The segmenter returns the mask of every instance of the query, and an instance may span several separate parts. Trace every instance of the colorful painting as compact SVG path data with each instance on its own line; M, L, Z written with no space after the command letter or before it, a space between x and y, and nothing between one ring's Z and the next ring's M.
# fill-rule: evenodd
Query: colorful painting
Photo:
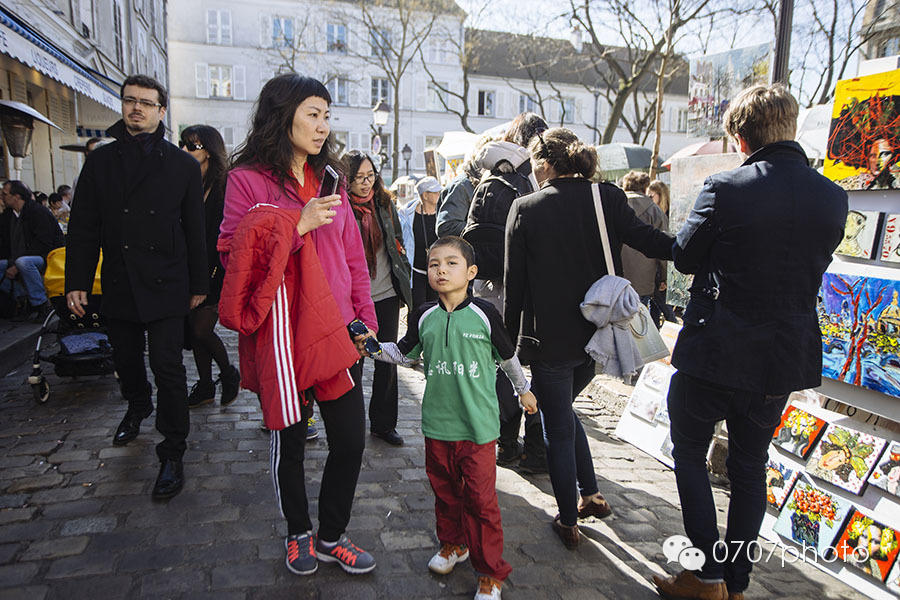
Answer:
M734 169L742 164L744 158L738 153L703 155L686 157L673 160L671 166L671 176L669 230L674 235L681 229L694 206L707 177L722 172ZM667 303L682 307L687 305L692 276L683 274L676 270L670 260L667 264L668 271L667 280Z
M767 502L777 510L781 510L795 481L797 480L800 470L796 467L787 465L777 454L777 452L771 452L766 467L766 482Z
M672 368L656 363L648 363L643 369L627 405L628 410L645 421L654 422L659 410L665 410L664 406L672 373Z
M828 558L834 541L841 530L843 523L854 507L845 500L816 486L805 474L797 482L775 524L774 529L776 533L801 545L814 548L819 556Z
M874 249L879 228L880 218L880 213L876 211L864 211L850 210L846 219L844 237L835 251L836 254L867 259L873 257Z
M896 560L894 565L885 581L887 588L896 594L900 595L900 560Z
M881 246L880 257L882 261L889 262L900 263L900 214L886 214L884 221L885 221L883 239Z
M834 545L837 556L842 560L861 569L874 578L883 582L887 578L889 570L900 550L897 531L890 527L876 521L871 517L855 509L852 515L838 540Z
M824 167L824 174L846 190L872 190L900 188L900 99L900 69L888 72L840 81L836 85L831 124Z
M900 303L897 298L900 293L900 281L832 273L825 273L819 296L818 313L823 345L823 376L864 387L900 398Z
M867 479L887 443L883 438L832 423L828 427L824 435L812 454L806 469L810 474L856 494L861 494Z
M804 459L808 456L815 442L826 426L827 422L791 404L786 407L782 415L781 420L773 435L773 443L788 452Z
M689 135L707 138L715 138L724 136L722 119L730 103L741 90L756 84L768 84L769 77L770 54L772 50L772 44L762 44L699 57L690 61L688 120Z
M893 495L900 496L900 442L891 442L890 446L869 477L869 483L884 490Z

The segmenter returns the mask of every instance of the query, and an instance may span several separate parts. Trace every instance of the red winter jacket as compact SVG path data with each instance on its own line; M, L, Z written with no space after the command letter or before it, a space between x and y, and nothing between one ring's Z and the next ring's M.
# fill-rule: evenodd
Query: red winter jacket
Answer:
M259 394L266 428L280 430L301 421L301 403L309 401L304 392L312 387L319 401L336 399L352 389L353 382L347 369L359 359L320 263L314 246L305 235L299 250L293 253L294 233L302 211L279 208L273 205L259 204L251 209L241 221L230 240L219 242L219 251L230 253L219 306L219 315L222 325L239 332L239 353L243 387Z

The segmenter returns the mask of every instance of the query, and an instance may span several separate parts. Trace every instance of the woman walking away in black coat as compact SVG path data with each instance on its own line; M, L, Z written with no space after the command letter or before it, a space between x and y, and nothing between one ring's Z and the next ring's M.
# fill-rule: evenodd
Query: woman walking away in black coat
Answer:
M235 400L239 391L240 373L229 361L228 353L222 341L214 331L218 316L217 308L224 278L224 272L216 246L220 226L223 216L225 179L227 167L227 158L223 139L216 129L207 125L195 125L184 129L178 145L200 163L203 180L207 256L210 280L209 291L205 301L189 313L188 320L190 339L199 379L192 387L187 401L192 408L214 401L216 385L212 378L212 360L218 364L222 386L221 403L225 407Z

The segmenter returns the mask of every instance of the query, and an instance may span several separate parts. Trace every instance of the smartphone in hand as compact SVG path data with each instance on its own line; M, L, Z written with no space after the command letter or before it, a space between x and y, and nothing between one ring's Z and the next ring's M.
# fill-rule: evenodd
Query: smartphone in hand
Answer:
M324 171L319 193L319 198L336 194L337 192L339 178L337 172L330 165L326 165Z

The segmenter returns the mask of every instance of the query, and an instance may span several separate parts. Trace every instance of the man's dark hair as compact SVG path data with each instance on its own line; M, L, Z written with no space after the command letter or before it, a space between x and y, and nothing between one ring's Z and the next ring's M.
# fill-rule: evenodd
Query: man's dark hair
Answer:
M467 268L475 263L475 255L474 250L471 244L460 237L456 236L444 236L437 239L428 249L429 258L431 253L435 248L447 246L457 249L461 254L466 262Z
M71 186L67 185L61 185L57 188L56 193L62 196L72 192L72 190Z
M168 99L167 91L157 80L149 76L141 74L136 74L126 78L122 84L120 90L120 97L124 95L125 86L132 85L148 89L153 89L157 91L159 97L158 101L162 108L166 108Z
M10 186L9 194L16 195L25 200L26 201L33 200L33 194L30 188L20 180L12 180L7 182Z
M49 195L48 200L49 207L53 207L57 205L61 205L63 201L62 195L58 192L54 192Z

